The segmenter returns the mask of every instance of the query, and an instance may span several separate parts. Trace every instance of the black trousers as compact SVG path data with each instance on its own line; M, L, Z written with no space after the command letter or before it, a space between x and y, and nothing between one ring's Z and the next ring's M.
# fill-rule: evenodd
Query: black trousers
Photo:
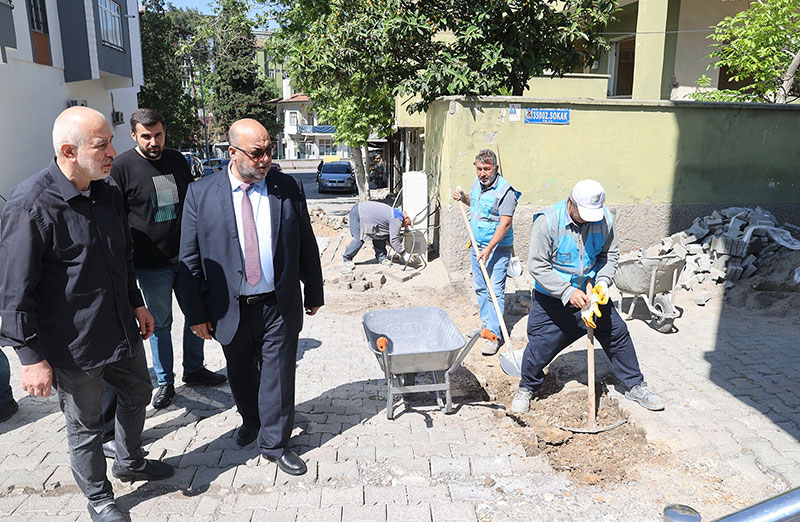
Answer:
M141 344L133 356L88 371L53 368L60 407L65 416L70 465L77 484L92 504L99 505L114 498L112 488L106 474L106 461L102 451L103 433L105 421L102 404L104 387L110 385L116 393L115 435L116 447L116 463L123 468L136 468L143 463L141 436L145 419L145 409L150 400L152 388L143 347Z
M535 391L540 387L545 377L543 370L561 351L587 333L587 329L580 316L580 310L570 305L564 306L559 299L538 292L534 292L527 324L528 342L523 355L520 387ZM596 327L594 334L610 361L616 376L628 390L643 381L633 343L626 325L610 302L599 307L603 316L595 318Z
M222 346L226 358L228 378L236 405L245 425L250 426L259 426L258 445L260 452L267 457L276 458L282 456L290 437L294 422L295 374L299 332L293 332L288 329L280 313L275 297L253 304L240 303L240 318L239 327L231 343Z

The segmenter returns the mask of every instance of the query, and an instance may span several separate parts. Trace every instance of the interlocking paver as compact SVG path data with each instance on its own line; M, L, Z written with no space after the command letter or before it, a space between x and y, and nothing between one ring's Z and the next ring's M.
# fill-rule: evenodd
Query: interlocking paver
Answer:
M378 505L364 506L359 506L347 505L343 506L342 518L342 522L385 522L386 518L387 506L383 504L376 504Z
M386 504L395 505L406 505L407 501L406 490L405 486L382 486L366 485L364 491L365 505L382 505Z
M477 515L474 506L470 503L455 502L444 504L433 504L431 507L433 522L477 522Z
M424 504L408 505L387 505L387 518L388 522L431 522L431 512L429 504Z

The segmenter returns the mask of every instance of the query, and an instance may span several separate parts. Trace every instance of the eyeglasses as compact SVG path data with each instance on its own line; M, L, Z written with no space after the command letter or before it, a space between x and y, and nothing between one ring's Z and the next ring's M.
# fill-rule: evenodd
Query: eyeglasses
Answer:
M269 154L270 154L273 149L271 147L267 149L257 149L249 152L241 148L236 146L230 145L231 147L240 151L253 160L256 161Z

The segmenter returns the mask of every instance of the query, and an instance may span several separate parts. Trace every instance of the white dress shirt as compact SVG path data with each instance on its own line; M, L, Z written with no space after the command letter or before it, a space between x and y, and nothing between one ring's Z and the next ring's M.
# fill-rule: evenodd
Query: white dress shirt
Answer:
M252 206L255 225L257 233L262 278L255 286L250 285L243 274L240 290L240 295L253 295L271 292L275 290L271 227L271 216L269 199L265 179L262 179L249 190L249 197ZM243 193L240 187L242 182L232 174L229 169L228 173L232 189L233 203L243 266L244 268L244 239L242 215L242 203Z

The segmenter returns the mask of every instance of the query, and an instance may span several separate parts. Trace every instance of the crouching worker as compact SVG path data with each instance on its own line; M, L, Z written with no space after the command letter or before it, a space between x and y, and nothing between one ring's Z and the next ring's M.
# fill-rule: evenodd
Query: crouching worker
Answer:
M388 241L394 250L401 254L406 262L412 260L412 254L405 251L401 233L401 228L410 226L410 219L407 214L386 204L375 201L365 201L356 204L351 210L349 216L349 222L350 232L353 238L343 255L343 261L346 268L352 269L354 265L353 260L367 238L372 240L376 260L380 265L391 266L392 262L387 253L386 245Z
M582 291L590 280L597 282L593 289L600 314L595 318L596 328L594 334L611 362L613 371L626 390L625 397L638 403L649 410L664 410L664 400L649 389L640 370L633 343L626 325L607 298L608 287L614 277L619 256L618 240L615 236L612 218L604 204L606 195L601 185L593 180L578 181L568 198L534 216L528 263L528 268L535 281L528 322L528 343L524 351L520 386L513 399L511 408L514 413L529 412L531 396L540 388L544 379L543 369L565 348L586 334L587 330L581 315L581 309L589 306L593 300Z

